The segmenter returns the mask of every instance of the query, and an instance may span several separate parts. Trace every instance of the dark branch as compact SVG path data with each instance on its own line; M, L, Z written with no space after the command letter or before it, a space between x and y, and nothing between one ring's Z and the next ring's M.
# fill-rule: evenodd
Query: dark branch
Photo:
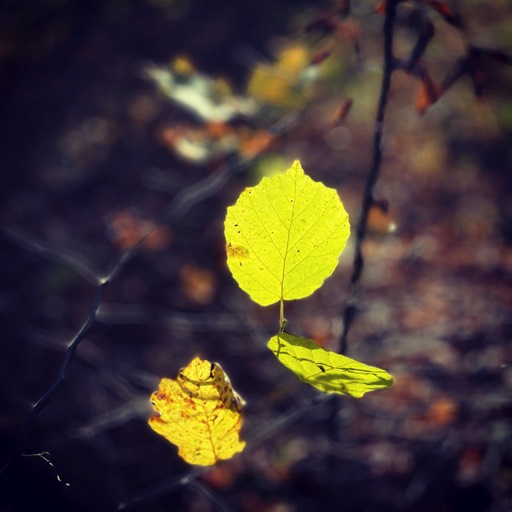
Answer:
M31 241L26 234L21 235L14 229L8 230L8 234L22 245L31 249L51 259L69 264L75 271L89 280L95 279L98 284L95 297L88 316L84 323L70 342L66 350L56 379L32 408L22 427L19 438L8 459L0 470L0 474L4 472L12 460L22 452L24 443L42 411L46 408L57 391L62 386L79 344L89 332L95 320L105 287L117 277L126 264L137 252L143 243L159 226L155 226L147 231L136 244L122 253L105 277L99 279L94 268L76 255L66 255L59 257L56 251L47 244ZM230 178L246 166L248 160L236 158L216 173L195 184L185 188L174 197L163 211L158 221L172 223L180 219L196 204L215 194L228 182Z
M423 56L428 45L435 34L435 30L434 26L431 21L427 18L423 16L422 22L422 26L421 31L415 44L407 60L404 64L404 68L409 72L413 70L419 61Z
M80 343L85 337L89 331L94 321L105 288L110 281L104 281L97 287L95 298L87 319L71 341L66 349L62 363L58 374L55 380L49 388L41 397L32 408L30 413L25 422L21 431L17 444L9 458L4 465L0 472L4 471L11 461L13 457L17 455L22 451L24 443L34 424L38 417L49 404L54 395L63 384L69 368Z
M369 212L374 202L374 189L379 177L382 158L382 143L385 114L388 102L392 74L395 68L395 61L393 51L394 25L396 10L397 0L387 0L385 10L385 18L383 30L384 34L384 60L383 73L376 116L371 165L366 180L361 211L356 230L356 242L352 276L351 277L351 295L343 312L344 326L340 342L340 352L345 353L347 349L347 339L349 331L356 313L356 304L358 293L358 287L364 266L362 250L363 243L366 236Z

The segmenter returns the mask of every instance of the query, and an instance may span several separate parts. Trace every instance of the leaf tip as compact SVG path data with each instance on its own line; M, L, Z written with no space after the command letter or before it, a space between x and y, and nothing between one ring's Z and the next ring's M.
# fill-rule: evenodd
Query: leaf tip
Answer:
M305 174L304 170L299 159L295 159L289 169L289 172L292 172L300 174Z

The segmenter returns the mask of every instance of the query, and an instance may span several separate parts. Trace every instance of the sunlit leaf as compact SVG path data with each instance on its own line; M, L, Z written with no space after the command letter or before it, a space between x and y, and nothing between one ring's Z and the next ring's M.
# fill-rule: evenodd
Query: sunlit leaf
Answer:
M268 340L268 346L283 365L294 373L302 381L326 393L335 393L360 398L367 392L390 387L393 382L392 376L382 369L365 364L350 358L322 348L309 339L282 332Z
M253 300L262 305L269 305L282 300L291 300L307 297L322 285L325 279L331 275L337 265L339 255L344 248L350 233L348 215L335 190L327 187L305 175L299 161L295 161L285 174L263 179L257 186L246 189L240 196L236 204L228 209L225 225L225 233L227 245L228 265L239 286L250 295Z
M158 390L152 394L151 401L158 414L150 418L149 424L153 429L179 448L179 454L187 463L205 466L214 465L217 461L228 459L244 449L245 442L238 439L242 421L241 412L243 401L233 389L228 377L218 364L196 358L180 371L176 380L165 378L161 380Z

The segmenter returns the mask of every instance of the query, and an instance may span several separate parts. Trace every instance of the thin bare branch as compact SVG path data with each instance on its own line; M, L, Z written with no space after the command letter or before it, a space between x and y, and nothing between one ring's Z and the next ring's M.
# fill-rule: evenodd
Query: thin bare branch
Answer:
M347 339L357 308L357 303L359 292L359 283L364 267L364 262L362 250L367 231L367 224L370 210L374 202L374 190L380 174L382 158L382 144L385 116L389 95L392 74L395 68L395 63L393 51L394 28L397 0L386 1L384 28L384 62L379 101L377 107L372 153L372 161L366 180L361 211L356 230L356 242L352 276L351 277L351 290L350 297L344 309L343 314L344 325L340 342L340 353L347 353Z
M155 226L142 235L136 244L121 254L105 277L100 278L93 266L78 256L65 251L60 256L58 251L49 244L37 241L32 237L16 229L10 229L8 233L12 238L16 238L22 245L47 257L52 260L58 260L68 264L81 275L88 280L94 279L98 285L88 316L67 347L57 377L32 408L24 423L18 440L11 454L0 470L0 474L3 473L13 458L22 452L24 443L42 411L46 408L57 391L62 386L79 344L89 332L96 318L103 293L107 285L118 276L125 265L137 252L145 240L156 230ZM244 166L245 160L238 159L225 166L217 173L206 178L200 182L185 188L171 200L168 207L162 212L161 219L169 222L175 222L188 212L192 206L210 197L219 191L228 181L231 176L240 171Z

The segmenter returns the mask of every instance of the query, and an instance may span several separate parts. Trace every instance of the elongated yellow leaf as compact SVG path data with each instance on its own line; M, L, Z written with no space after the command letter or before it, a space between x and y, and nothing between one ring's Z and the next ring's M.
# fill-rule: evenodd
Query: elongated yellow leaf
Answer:
M358 398L362 397L366 392L391 387L393 382L392 376L382 369L367 365L351 358L324 349L309 339L282 332L268 340L268 346L283 365L293 372L300 380L326 393L334 393L352 396Z
M326 278L330 276L337 265L339 255L344 248L350 233L348 215L335 190L327 187L305 175L298 159L284 174L264 179L256 186L248 188L242 193L234 206L229 207L225 223L228 263L231 273L242 289L247 292L254 301L262 305L269 305L282 300L300 299L308 296L321 286Z
M158 390L151 395L151 401L157 414L149 419L149 424L153 429L179 448L179 454L187 463L206 466L215 464L219 460L229 459L235 454L243 450L245 442L238 439L242 421L241 412L243 401L233 389L229 379L219 364L195 358L178 375L176 380L165 378L161 380Z

